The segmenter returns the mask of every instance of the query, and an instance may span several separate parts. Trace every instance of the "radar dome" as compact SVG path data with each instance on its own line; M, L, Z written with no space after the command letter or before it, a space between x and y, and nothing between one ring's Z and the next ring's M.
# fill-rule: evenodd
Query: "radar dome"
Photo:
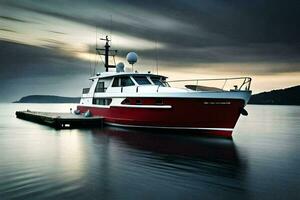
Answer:
M129 64L133 64L132 65L137 62L138 56L135 52L129 52L126 57L127 60Z
M124 67L125 67L123 62L119 62L116 66L116 72L124 72Z

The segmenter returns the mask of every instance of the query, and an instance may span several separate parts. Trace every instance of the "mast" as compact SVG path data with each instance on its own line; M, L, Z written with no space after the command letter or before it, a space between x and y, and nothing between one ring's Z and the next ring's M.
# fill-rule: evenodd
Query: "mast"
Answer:
M114 65L110 65L109 62L109 56L113 56L113 57L117 54L117 50L110 50L110 47L109 42L112 41L108 39L108 36L104 37L106 38L100 38L100 40L102 40L106 41L104 48L105 49L102 49L96 48L97 51L100 56L103 55L105 56L104 67L105 67L105 71L108 72L109 68L116 68L116 66Z
M106 36L105 52L105 64L106 72L108 72L109 60L108 56L109 52L110 45L109 44L108 36Z

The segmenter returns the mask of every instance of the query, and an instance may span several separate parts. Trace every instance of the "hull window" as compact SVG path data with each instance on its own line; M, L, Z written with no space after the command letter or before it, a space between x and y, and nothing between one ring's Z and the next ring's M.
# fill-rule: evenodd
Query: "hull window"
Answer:
M156 99L155 102L155 104L160 105L164 104L163 103L163 100L161 99Z
M93 104L98 105L110 105L112 101L112 99L110 98L94 98L93 100Z
M136 100L136 105L141 105L142 103L143 102L139 99Z

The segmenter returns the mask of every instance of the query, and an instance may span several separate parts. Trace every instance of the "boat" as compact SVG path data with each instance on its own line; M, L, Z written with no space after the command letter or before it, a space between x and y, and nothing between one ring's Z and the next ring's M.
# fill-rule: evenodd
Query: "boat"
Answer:
M88 112L94 116L100 116L104 117L104 123L108 125L133 128L162 129L196 131L198 135L205 134L227 137L231 137L235 126L240 116L248 114L245 107L251 96L251 77L245 77L214 79L204 79L178 80L168 81L166 76L148 72L144 73L133 70L133 66L137 60L137 54L133 52L127 53L127 60L132 66L132 70L128 71L124 71L124 64L109 65L109 56L116 56L117 50L110 50L110 41L106 35L104 49L96 49L99 55L105 56L104 66L106 71L94 75L89 78L91 82L91 87L83 89L82 95L80 103L77 107L78 113L84 113ZM203 82L212 82L214 81L223 82L222 87L216 87L211 84L208 86L202 85ZM224 86L231 82L241 81L239 85L234 85L228 89ZM171 85L180 85L183 87L175 86Z

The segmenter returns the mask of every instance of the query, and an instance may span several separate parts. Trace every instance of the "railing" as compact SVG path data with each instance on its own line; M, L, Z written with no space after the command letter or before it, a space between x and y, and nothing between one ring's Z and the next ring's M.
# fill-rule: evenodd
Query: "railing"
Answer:
M206 79L198 79L180 80L176 80L164 82L163 84L157 85L156 92L159 92L160 87L171 87L178 88L182 87L197 91L216 91L220 92L229 91L249 91L250 89L252 79L249 77L238 77L236 78L228 78ZM135 91L137 93L141 92L139 86L135 86L131 92ZM89 88L84 88L83 90L83 94L85 94L89 92ZM126 87L120 87L120 92L123 93ZM177 83L177 87L175 86ZM218 84L219 81L219 86ZM188 83L190 84L185 84Z
M251 82L252 79L249 77L238 77L234 78L227 78L207 79L198 79L182 80L178 80L168 81L167 83L172 86L176 85L180 85L182 88L182 84L185 88L187 88L198 91L202 90L203 91L226 91L230 90L239 91L248 91L250 90ZM159 87L159 86L158 86L157 91L158 93ZM188 85L185 83L189 83ZM219 84L216 83L219 82Z

